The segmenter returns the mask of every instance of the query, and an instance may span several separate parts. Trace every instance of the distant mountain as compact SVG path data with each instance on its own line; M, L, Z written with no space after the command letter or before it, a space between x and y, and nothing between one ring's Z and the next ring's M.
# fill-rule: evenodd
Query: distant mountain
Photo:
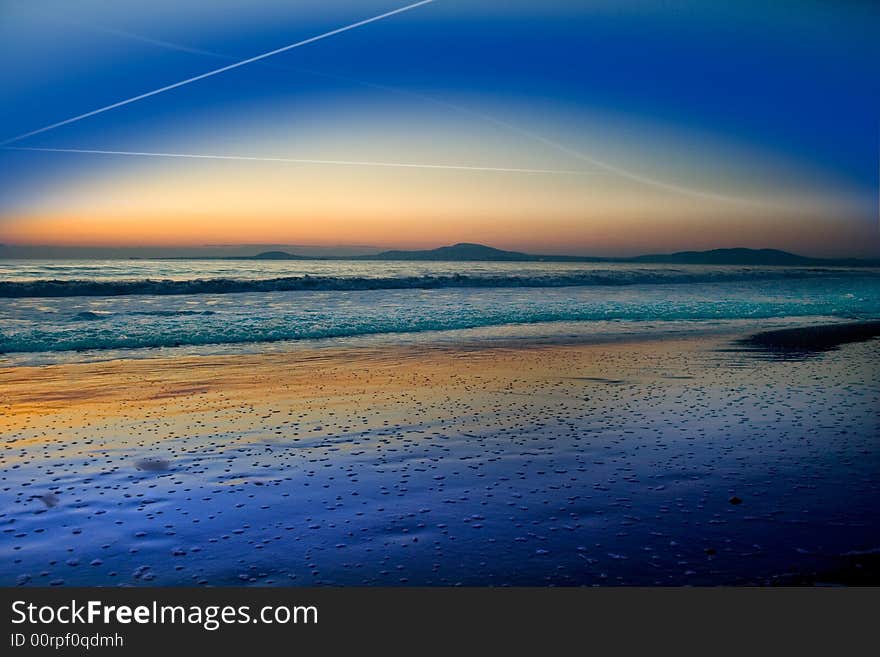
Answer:
M703 251L686 251L667 254L649 254L628 259L629 262L681 264L727 265L786 266L875 266L880 263L871 260L847 259L828 259L807 257L780 250L773 249L726 248Z
M649 254L632 257L603 257L531 254L517 251L510 251L473 243L459 243L425 250L390 250L379 253L366 251L372 247L324 247L265 244L245 246L210 246L194 251L186 247L169 248L159 252L150 248L128 248L25 246L0 244L0 258L75 259L111 258L187 260L195 259L218 260L232 260L301 261L305 260L436 261L566 262L595 263L602 262L712 265L880 267L880 259L834 258L812 258L774 249L727 248L702 251L685 251L663 254ZM270 249L252 255L257 248ZM290 248L293 252L281 248Z
M667 254L650 254L631 258L631 262L662 263L689 264L742 265L797 265L812 264L818 260L774 249L725 248L703 251L686 251Z
M534 257L524 253L503 250L479 244L469 243L459 243L449 246L445 246L428 250L391 250L372 255L363 256L363 259L392 260L441 260L460 261L467 260L471 261L490 260L494 261L503 260L530 260Z
M453 245L427 250L391 250L372 255L362 256L357 259L374 260L407 260L430 261L569 261L596 262L604 260L603 258L582 257L574 256L538 255L503 250L475 243L458 243Z
M253 256L246 256L246 259L265 260L296 260L313 259L306 256L295 255L284 251L266 251Z
M226 259L285 260L345 259L379 261L446 261L453 262L476 261L514 262L604 262L708 265L773 266L865 266L880 267L880 260L840 259L811 258L776 249L729 248L702 251L686 251L667 254L651 254L627 258L527 254L523 252L509 251L474 243L459 243L453 245L424 250L390 250L375 254L350 256L307 256L292 254L285 251L267 251L251 256L230 257Z

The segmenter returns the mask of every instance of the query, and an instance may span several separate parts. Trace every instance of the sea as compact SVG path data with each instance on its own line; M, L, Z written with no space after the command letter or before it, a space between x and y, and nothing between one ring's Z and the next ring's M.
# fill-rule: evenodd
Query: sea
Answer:
M0 363L8 366L163 356L244 353L284 349L370 344L491 342L501 340L601 340L624 336L721 330L745 323L750 327L880 318L880 268L709 266L604 263L490 262L398 262L327 260L282 261L238 260L119 260L0 260Z
M736 338L762 328L880 318L880 270L861 268L713 267L644 264L197 260L19 261L0 261L0 419L4 420L0 462L0 584L29 586L532 585L666 585L874 583L880 548L880 431L876 341L796 358L760 356L734 346ZM192 386L173 360L90 367L19 369L18 365L285 351L306 349L299 372L297 354L279 353L278 395L240 388L201 387L205 372L195 372ZM482 349L490 345L568 341L599 343L596 349ZM253 380L273 392L271 355ZM396 359L428 357L426 369L399 367ZM100 403L117 386L119 402ZM431 349L382 349L404 343ZM131 378L155 367L155 377Z

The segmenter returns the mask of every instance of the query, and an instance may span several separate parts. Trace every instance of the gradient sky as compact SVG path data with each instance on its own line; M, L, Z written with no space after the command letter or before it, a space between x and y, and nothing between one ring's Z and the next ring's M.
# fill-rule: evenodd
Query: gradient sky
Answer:
M424 6L231 71L8 144L17 148L72 149L337 161L333 164L248 160L221 160L0 149L0 243L172 247L225 243L427 247L466 240L534 252L606 255L733 246L776 247L813 255L880 255L878 213L878 146L880 142L880 9L872 2L735 2L568 0L521 1L437 0ZM0 108L0 141L407 4L390 0L153 0L149 3L96 0L30 2L6 0L0 6L0 79L5 101ZM338 161L521 169L517 171L372 166Z

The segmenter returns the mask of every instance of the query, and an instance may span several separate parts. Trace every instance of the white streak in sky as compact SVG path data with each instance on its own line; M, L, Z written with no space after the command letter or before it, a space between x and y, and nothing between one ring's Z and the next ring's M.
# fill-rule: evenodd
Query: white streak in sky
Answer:
M502 129L540 143L552 149L585 162L597 168L641 184L687 196L728 203L766 206L772 206L772 202L747 197L722 194L697 188L670 183L626 169L596 158L538 134L488 114L444 100L400 88L338 76L333 76L366 86L411 97L470 116L492 124Z
M218 160L324 165L402 168L445 170L458 170L478 172L496 172L534 174L591 175L593 172L581 170L569 170L462 165L373 161L312 159L300 158L180 153L150 152L40 147L22 147L6 146L4 150L106 155Z
M644 185L686 196L727 203L772 207L776 204L767 199L757 199L739 195L727 195L703 189L671 183L612 164L488 114L434 97L400 88L319 71L283 66L282 69L344 81L379 90L410 97L473 117L587 163L594 167ZM65 21L119 36L144 42L158 47L217 58L236 59L231 55L199 49L105 26L65 19ZM281 49L224 68L145 95L2 142L1 146L53 128L162 91L272 55L286 49ZM584 171L527 169L386 163L370 163L373 166L394 166L424 168L440 168L531 173L588 174ZM366 23L414 8L431 0L397 10L288 47L290 49ZM298 161L304 163L364 165L368 163L358 162L314 161ZM100 153L112 154L111 152L70 149L41 149L46 151ZM215 159L245 159L249 158L204 156ZM114 154L148 155L142 153L112 152ZM297 161L277 158L265 161ZM174 153L154 156L177 157Z
M106 25L93 22L88 22L52 12L44 11L37 7L27 6L28 10L33 13L49 20L123 38L141 42L158 47L170 50L234 61L239 58L155 38Z
M348 25L238 62L144 93L103 107L11 138L0 142L0 146L6 145L107 111L199 81L273 56L284 52L334 36L339 34L416 8L433 2L435 0L421 0L421 1L363 20Z

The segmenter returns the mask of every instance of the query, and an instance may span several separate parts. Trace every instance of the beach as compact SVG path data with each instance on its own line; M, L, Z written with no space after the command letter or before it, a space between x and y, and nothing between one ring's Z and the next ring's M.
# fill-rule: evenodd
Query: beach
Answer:
M616 337L612 340L567 339L453 343L335 345L258 353L181 355L15 366L0 368L0 471L0 583L7 585L659 585L865 583L880 549L880 385L878 340L848 341L789 354L741 342L755 332L737 328L708 334Z

